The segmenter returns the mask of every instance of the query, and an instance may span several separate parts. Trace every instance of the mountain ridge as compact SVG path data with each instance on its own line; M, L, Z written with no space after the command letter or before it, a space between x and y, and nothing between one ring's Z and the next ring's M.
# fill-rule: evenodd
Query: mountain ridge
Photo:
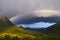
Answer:
M15 30L14 34L15 32L19 31L19 33L22 32L20 33L24 32L23 33L32 34L36 34L34 31L25 29L26 28L20 27L19 27L14 24L6 17L2 17L0 20L0 32L3 33L1 32L5 33L3 32L12 33L13 33L14 29ZM8 30L9 30L9 31L8 32ZM17 30L18 31L16 31L16 30ZM31 33L31 32L32 32L33 33ZM37 31L37 33L38 33L38 32Z
M56 34L60 35L60 22L57 23L49 27L45 28L45 30L43 30L43 33L52 34L50 33L55 34Z
M45 40L45 39L48 40L48 39L51 39L52 40L52 39L56 39L57 40L57 39L60 39L59 36L56 34L56 35L54 35L49 33L49 35L47 33L37 32L37 31L33 31L28 29L26 29L22 27L19 27L15 25L11 21L9 21L9 19L5 17L4 17L0 19L0 40L7 40L7 39L10 40L10 39L13 40L14 39L14 40ZM57 35L57 38L56 38L56 35ZM46 30L43 31L45 32ZM16 39L16 38L18 38ZM59 24L60 25L60 24ZM19 39L18 39L19 38Z

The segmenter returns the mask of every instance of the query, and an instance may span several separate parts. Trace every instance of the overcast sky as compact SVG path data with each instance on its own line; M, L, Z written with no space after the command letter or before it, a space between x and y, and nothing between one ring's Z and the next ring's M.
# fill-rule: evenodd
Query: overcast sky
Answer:
M2 16L6 16L10 18L17 15L27 14L32 13L37 16L47 16L48 13L48 16L55 15L59 15L60 17L60 0L0 0L0 18Z
M14 19L15 20L15 18L17 18L16 22L19 19L19 20L25 19L26 16L28 18L30 19L31 17L34 17L37 16L38 17L44 16L45 17L53 16L54 14L55 16L60 16L60 0L0 0L0 17L5 16L9 18L11 18L12 21ZM34 22L34 24L25 25L25 26L29 26L30 27L31 26L31 27L35 27L36 26L36 27L40 27L40 26L43 27L44 26L44 27L50 26L51 24L50 23L41 23L41 22L36 23ZM21 19L19 19L19 18L21 18ZM37 22L38 20L36 20ZM32 16L30 17L30 16ZM18 17L20 17L18 18ZM41 24L43 24L41 25ZM31 21L30 21L31 22ZM20 24L19 25L20 25Z

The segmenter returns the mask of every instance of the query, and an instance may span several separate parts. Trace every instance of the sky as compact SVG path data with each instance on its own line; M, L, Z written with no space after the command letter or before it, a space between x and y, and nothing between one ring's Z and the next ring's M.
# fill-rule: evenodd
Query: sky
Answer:
M30 24L26 25L28 24L17 24L17 26L23 26L25 28L29 27L30 28L44 28L54 25L56 23L51 23L45 22L47 23L43 22L37 22L39 23Z
M45 17L58 16L60 16L60 0L0 0L0 17L4 16L8 17L11 21L16 19L19 15L20 18L21 20L23 16L24 18L23 19L25 19L25 16L29 17L27 18L34 17L43 17L41 16Z
M36 15L36 16L47 16L47 13L50 17L51 15L59 15L60 16L60 0L0 0L0 16L6 16L9 18L16 16L16 15L29 14L29 13L33 13L34 15ZM45 12L46 11L46 12ZM50 12L50 13L49 12ZM48 13L49 13L49 14ZM37 14L37 15L36 15Z

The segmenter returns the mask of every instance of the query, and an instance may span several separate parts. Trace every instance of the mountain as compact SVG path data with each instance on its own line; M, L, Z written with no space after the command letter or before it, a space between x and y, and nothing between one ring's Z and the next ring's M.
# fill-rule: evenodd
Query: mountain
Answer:
M25 28L27 29L39 32L41 32L46 28Z
M0 33L3 32L16 32L14 31L18 32L16 31L27 33L31 33L27 31L29 30L27 30L22 27L18 27L15 25L10 21L9 20L7 17L2 17L0 20Z
M56 23L56 24L46 28L44 31L44 32L49 33L55 33L60 34L60 22L58 23Z
M11 36L12 38L12 36L15 37L16 37L16 36L20 38L23 37L23 39L28 38L36 38L38 33L39 35L40 33L30 30L26 29L22 27L19 27L15 25L10 21L9 20L7 17L2 17L0 20L0 40L1 40L1 37L5 35ZM4 40L5 40L5 39L4 38ZM8 40L9 40L9 39L8 38Z
M12 21L8 21L10 20L6 17L2 17L0 20L0 26L11 26L14 25L10 22Z
M0 20L0 32L4 31L9 28L13 25L9 20L7 17L2 17Z
M9 20L7 17L2 17L0 20L0 40L46 40L51 39L52 40L57 39L55 40L59 39L60 40L59 36L58 35L56 39L56 36L50 36L50 34L48 35L44 33L38 32L36 30L36 32L29 29L26 29L22 27L18 27L15 25L10 21ZM53 26L53 28L54 28L54 27ZM48 28L47 29L48 31ZM46 31L46 30L45 29L45 31Z

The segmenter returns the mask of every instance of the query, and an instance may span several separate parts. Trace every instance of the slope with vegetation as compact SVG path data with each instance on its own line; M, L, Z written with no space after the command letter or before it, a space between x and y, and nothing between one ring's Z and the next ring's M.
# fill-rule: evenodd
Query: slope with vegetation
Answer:
M53 36L53 34L49 34L48 36L48 34L36 32L28 29L26 29L22 27L18 27L9 21L8 18L4 17L3 16L0 20L0 40L60 40L59 36L54 34ZM44 33L46 31L45 29ZM48 30L48 29L47 28L47 30Z
M3 16L0 20L0 36L2 39L6 36L14 37L18 36L16 37L24 39L26 38L29 39L27 38L31 39L34 38L32 39L36 39L37 35L36 35L38 32L35 33L34 31L27 30L22 27L18 27L9 21L8 18L4 17ZM5 39L4 38L4 40L5 40Z

